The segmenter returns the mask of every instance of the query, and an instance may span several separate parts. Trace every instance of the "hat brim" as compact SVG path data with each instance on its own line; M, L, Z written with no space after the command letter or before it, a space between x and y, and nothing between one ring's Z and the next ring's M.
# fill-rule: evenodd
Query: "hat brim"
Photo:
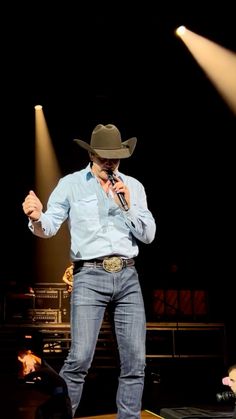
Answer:
M118 149L101 149L95 148L93 149L89 144L82 140L78 139L74 139L75 142L80 146L89 152L97 154L99 157L109 159L121 159L128 158L132 155L135 148L136 147L137 139L136 137L133 137L121 143L122 147Z

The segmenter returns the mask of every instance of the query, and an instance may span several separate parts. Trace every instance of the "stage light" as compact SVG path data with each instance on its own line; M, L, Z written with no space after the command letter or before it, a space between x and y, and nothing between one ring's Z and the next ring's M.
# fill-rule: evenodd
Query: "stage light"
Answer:
M44 207L46 207L47 200L51 192L58 182L61 176L61 172L60 167L44 113L41 105L36 105L35 108L35 190L41 201ZM68 258L69 250L69 235L67 225L64 223L58 235L49 240L43 241L38 240L36 244L37 248L36 253L36 282L46 282L44 283L57 282L61 279L66 266L69 264ZM42 265L42 259L44 262Z
M220 45L190 30L183 26L181 26L176 29L175 33L179 36L196 61L205 73L208 78L213 84L232 111L236 114L236 53L227 49Z
M184 35L186 31L186 27L182 25L178 27L175 32L176 34L176 35L180 36L180 37Z

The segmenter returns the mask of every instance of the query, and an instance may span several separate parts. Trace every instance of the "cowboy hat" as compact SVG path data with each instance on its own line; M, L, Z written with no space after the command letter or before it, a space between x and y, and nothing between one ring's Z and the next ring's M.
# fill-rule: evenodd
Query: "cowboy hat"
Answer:
M127 158L131 156L136 146L137 138L133 137L123 142L122 141L120 132L116 126L111 124L104 125L100 124L94 128L91 137L90 145L82 140L76 139L74 141L83 148L90 152L98 155L99 157L109 159L120 159Z

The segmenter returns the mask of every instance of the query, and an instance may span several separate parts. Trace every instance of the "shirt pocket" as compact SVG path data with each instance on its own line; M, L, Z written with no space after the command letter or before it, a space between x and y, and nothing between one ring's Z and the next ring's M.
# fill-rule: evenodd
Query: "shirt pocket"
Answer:
M75 211L76 216L81 220L97 220L99 216L97 195L93 194L83 198L81 198L76 202L73 203L73 211Z

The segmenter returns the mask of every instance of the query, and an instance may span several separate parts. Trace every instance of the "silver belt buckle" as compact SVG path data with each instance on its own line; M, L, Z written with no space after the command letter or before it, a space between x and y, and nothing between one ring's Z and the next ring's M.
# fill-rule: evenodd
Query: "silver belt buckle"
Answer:
M115 256L115 257L104 258L103 261L103 269L108 272L112 273L113 272L119 272L122 270L123 266L123 262L122 258L118 257Z

